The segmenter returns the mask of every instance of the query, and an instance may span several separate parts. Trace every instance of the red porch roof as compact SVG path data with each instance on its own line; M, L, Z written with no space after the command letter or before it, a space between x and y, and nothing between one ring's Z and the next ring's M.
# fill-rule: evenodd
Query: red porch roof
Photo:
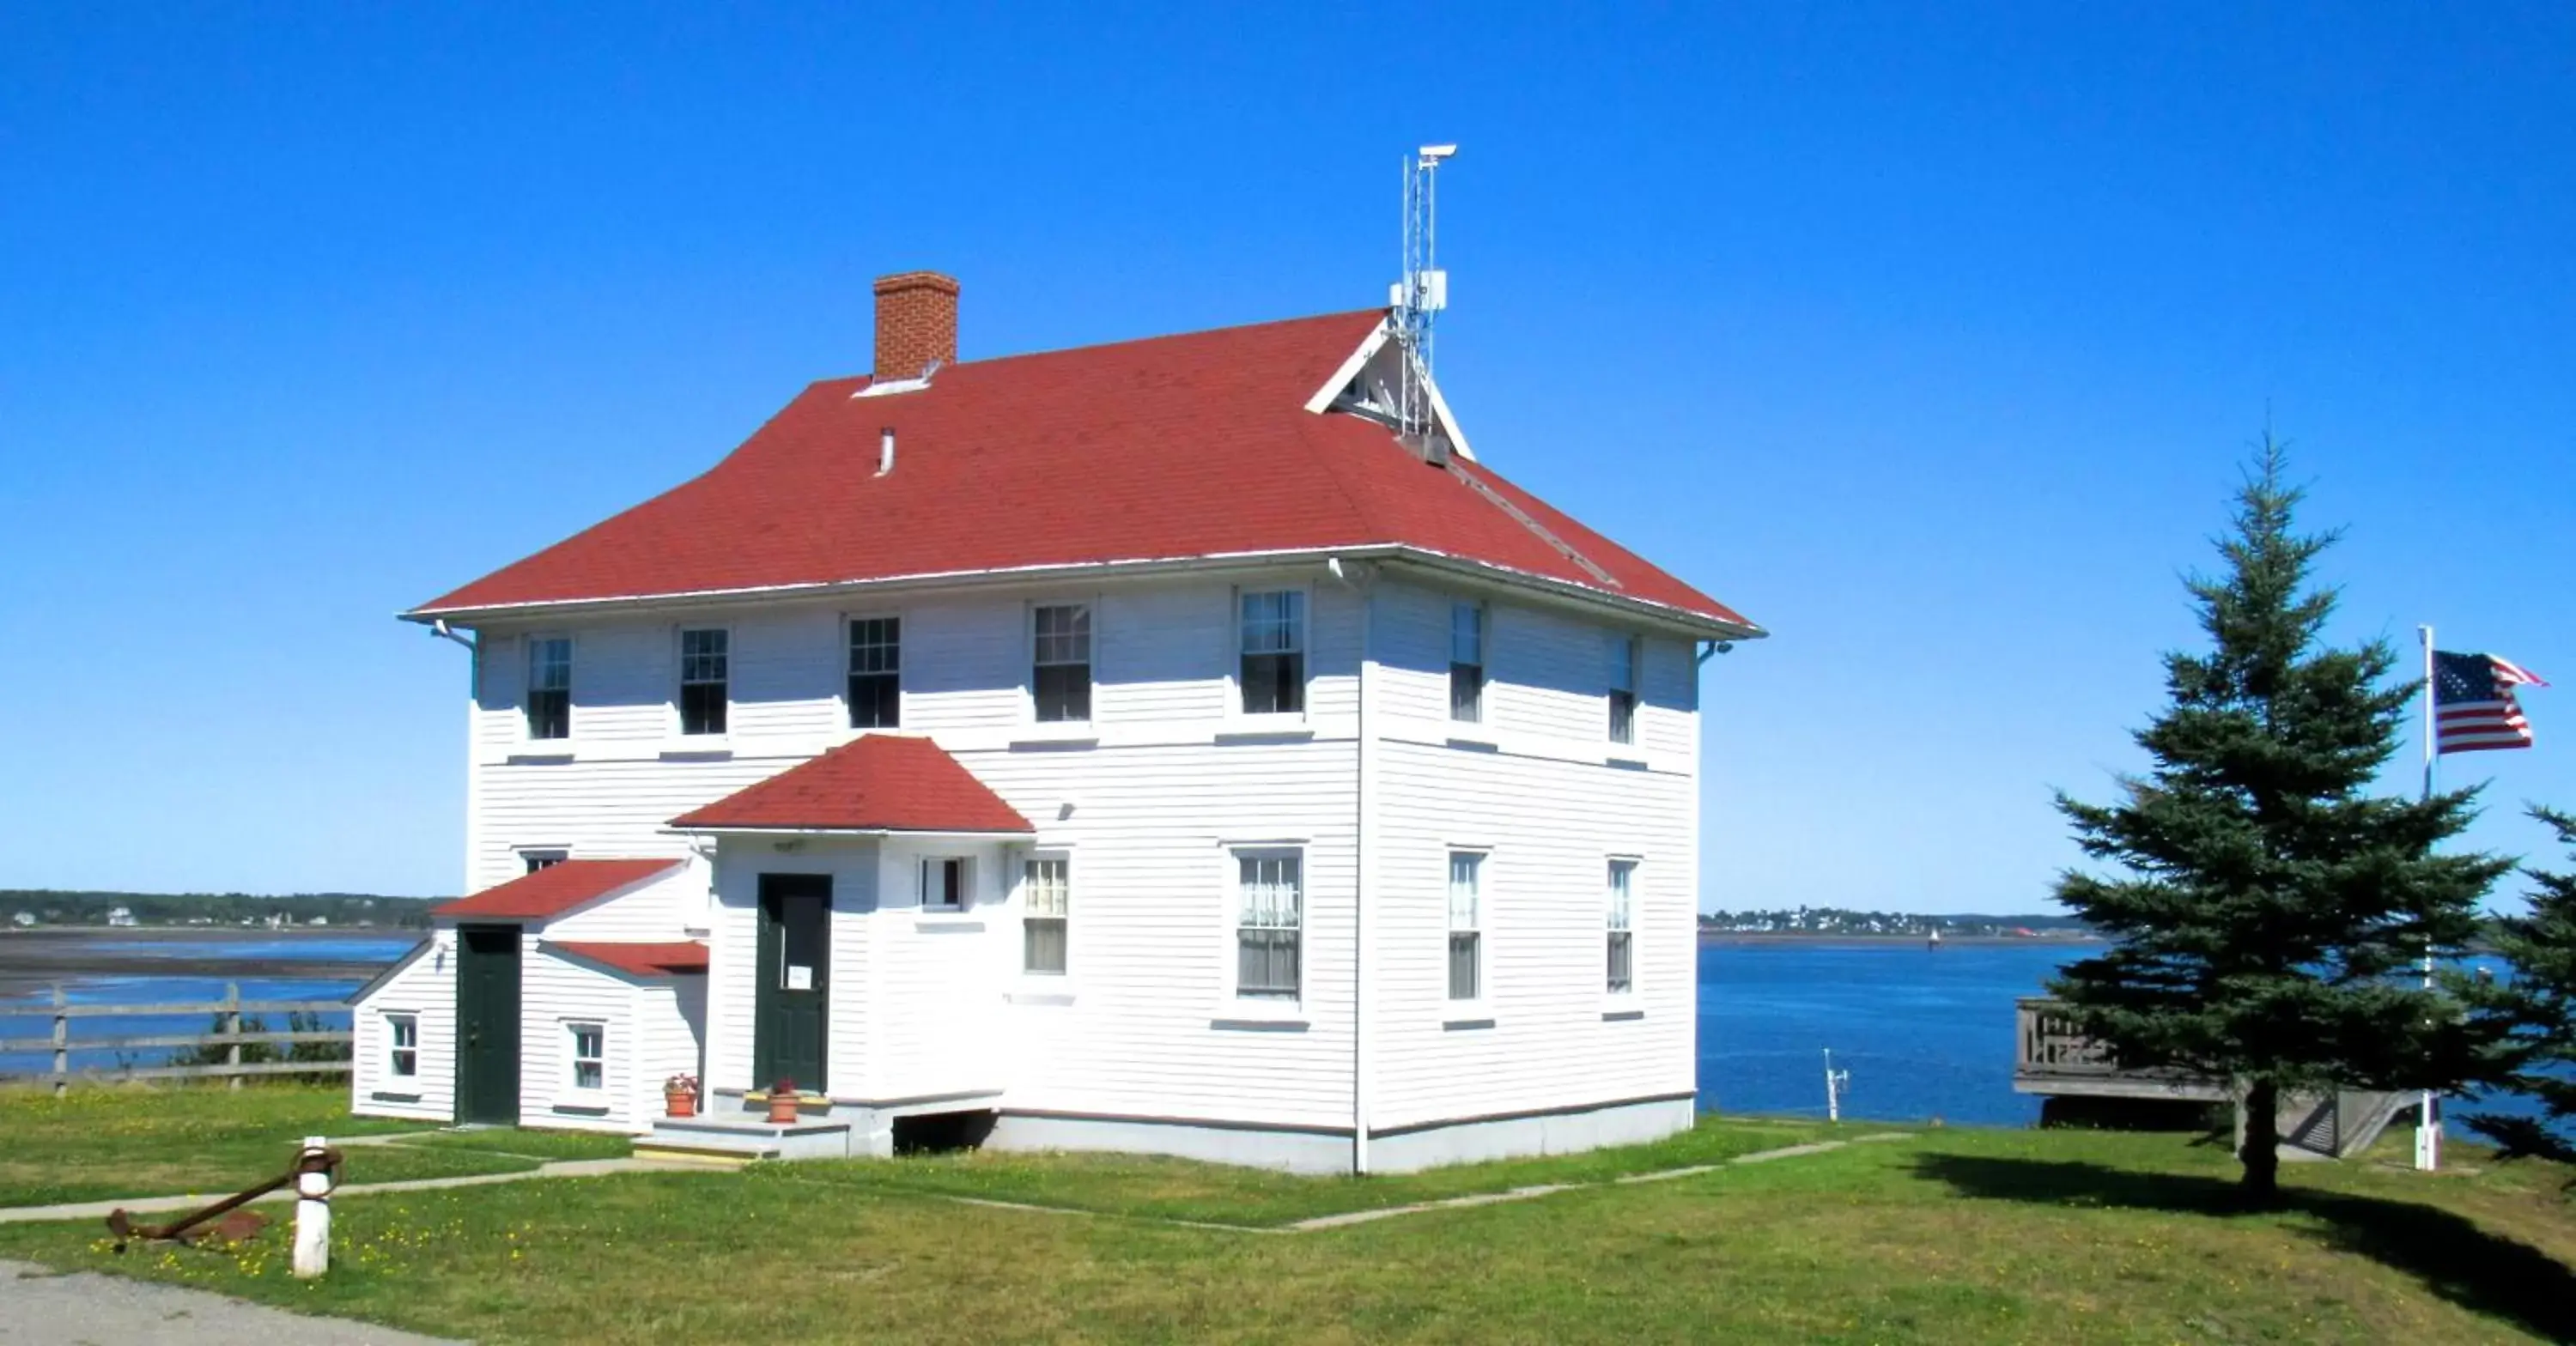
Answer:
M954 833L1032 833L1033 825L955 759L928 738L870 733L672 821L681 830L825 830Z
M464 919L543 920L682 865L685 861L668 859L574 859L561 862L433 908L432 916Z
M709 965L708 945L699 941L659 942L567 942L548 942L547 947L576 955L638 976L660 976L707 973Z
M708 472L525 559L421 605L416 618L534 604L767 589L1009 569L1382 546L1447 556L1745 626L1740 615L1471 461L1434 469L1400 445L1388 427L1353 414L1306 412L1305 404L1380 325L1381 309L955 364L938 370L926 389L860 398L866 377L816 382ZM878 474L881 432L897 439L893 470ZM1600 569L1598 575L1547 537L1548 533Z

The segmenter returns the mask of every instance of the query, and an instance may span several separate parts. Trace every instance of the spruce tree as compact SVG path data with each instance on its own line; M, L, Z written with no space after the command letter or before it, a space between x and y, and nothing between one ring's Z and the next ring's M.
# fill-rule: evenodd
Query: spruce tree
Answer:
M2078 1026L2125 1068L2172 1068L2227 1081L2238 1091L2244 1123L2240 1192L2259 1204L2277 1193L2277 1111L2286 1092L2337 1087L2451 1089L2477 1071L2460 1039L2454 1002L2421 989L2414 970L2428 947L2457 948L2478 929L2477 901L2508 864L2479 855L2436 855L2473 817L2473 790L2418 800L2373 794L2373 781L2394 753L2415 685L2389 679L2396 658L2384 640L2338 649L2321 643L2337 594L2309 585L2311 566L2336 538L2293 531L2302 492L2286 484L2283 448L2266 434L2239 490L2231 530L2217 541L2223 572L2187 580L2209 648L2164 656L2169 702L2135 738L2154 763L2147 775L2123 778L2121 802L2100 806L2058 795L2081 849L2103 872L2063 874L2056 897L2111 942L2103 954L2073 963L2050 985Z
M2501 1028L2498 1058L2505 1074L2502 1087L2528 1096L2541 1106L2540 1117L2476 1114L2467 1118L2469 1126L2498 1143L2508 1156L2539 1156L2576 1164L2576 872L2529 871L2535 884L2528 915L2500 919L2491 935L2495 950L2511 963L2511 976L2499 984L2463 988L2483 1017ZM2576 817L2536 807L2531 814L2554 828L2563 844L2576 850Z

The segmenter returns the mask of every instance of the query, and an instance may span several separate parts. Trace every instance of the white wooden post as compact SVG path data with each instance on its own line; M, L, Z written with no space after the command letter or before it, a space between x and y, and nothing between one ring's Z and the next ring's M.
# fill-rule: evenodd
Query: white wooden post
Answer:
M331 1173L324 1171L299 1172L296 1182L298 1195L292 1253L292 1275L303 1280L318 1277L327 1272L329 1261L330 1214L328 1200L332 1185ZM318 1154L324 1147L324 1137L312 1136L305 1139L304 1155Z
M54 1077L53 1091L56 1096L61 1096L67 1091L68 1073L68 1016L65 1010L67 998L61 985L57 982L53 987L52 1000L55 1011L52 1022L52 1036L53 1048L52 1069Z
M237 1040L240 1030L239 996L238 983L227 982L224 1033L237 1039L228 1044L227 1066L235 1072L228 1076L228 1089L240 1089L243 1080L238 1072L241 1061L241 1043Z

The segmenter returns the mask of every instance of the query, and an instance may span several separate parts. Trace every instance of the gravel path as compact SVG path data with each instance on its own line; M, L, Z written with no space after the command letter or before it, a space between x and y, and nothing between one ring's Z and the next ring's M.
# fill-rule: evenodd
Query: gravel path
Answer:
M441 1346L437 1339L346 1320L303 1316L206 1292L91 1273L59 1275L29 1264L0 1260L0 1343L9 1346L202 1346L222 1342L256 1342L263 1346Z

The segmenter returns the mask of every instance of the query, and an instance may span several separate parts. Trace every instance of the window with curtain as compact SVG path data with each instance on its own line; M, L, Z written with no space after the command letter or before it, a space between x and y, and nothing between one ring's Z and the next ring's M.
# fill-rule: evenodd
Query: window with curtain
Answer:
M1482 604L1467 602L1453 603L1451 623L1450 704L1452 720L1473 723L1482 720L1482 698L1485 685L1486 637L1486 609Z
M1449 857L1448 998L1454 1001L1479 999L1484 991L1481 970L1481 867L1484 856L1471 852L1452 852Z
M722 629L699 629L680 632L680 728L683 735L723 735L727 730L729 633Z
M1033 609L1034 664L1032 686L1034 715L1039 722L1079 722L1091 719L1092 661L1091 615L1087 604L1042 605Z
M1633 989L1633 877L1637 862L1626 860L1612 860L1608 866L1606 913L1607 941L1607 992L1626 993Z
M900 728L900 618L853 619L849 624L847 691L849 723L852 728Z
M529 669L525 708L528 738L539 740L557 740L569 738L570 675L573 643L569 637L542 637L529 640Z
M1023 883L1024 971L1033 974L1063 975L1067 970L1069 923L1069 860L1059 857L1030 859L1025 862Z
M1241 594L1239 633L1239 676L1243 712L1249 715L1301 712L1304 680L1305 593L1295 590Z
M1238 994L1245 997L1294 999L1299 995L1302 929L1302 858L1298 853L1256 852L1238 854Z
M1633 744L1635 740L1635 716L1638 700L1637 691L1639 644L1633 637L1613 636L1609 643L1608 734L1612 743Z

